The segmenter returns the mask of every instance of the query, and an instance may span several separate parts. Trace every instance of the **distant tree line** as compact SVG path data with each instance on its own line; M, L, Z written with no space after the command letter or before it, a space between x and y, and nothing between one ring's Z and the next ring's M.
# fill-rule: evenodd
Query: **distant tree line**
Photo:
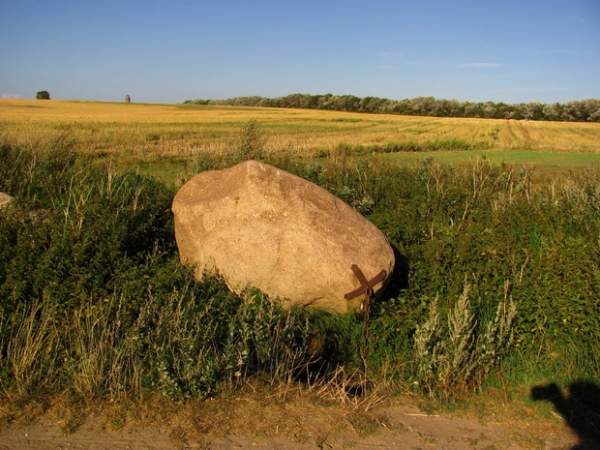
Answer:
M437 99L431 96L399 100L393 100L376 97L358 97L351 95L331 95L292 94L287 96L272 99L259 96L236 97L222 100L186 100L184 104L216 105L316 109L354 112L395 114L440 117L482 118L582 122L600 122L600 100L593 99L546 104L538 102L511 104L489 102L461 102L457 100Z

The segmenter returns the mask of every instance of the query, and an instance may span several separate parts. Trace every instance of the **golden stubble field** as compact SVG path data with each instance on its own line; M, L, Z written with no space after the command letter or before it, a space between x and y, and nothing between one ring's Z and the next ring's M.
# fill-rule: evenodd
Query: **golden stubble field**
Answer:
M462 119L352 113L328 111L212 106L136 104L75 101L8 100L3 98L0 102L0 137L5 144L36 147L57 139L69 140L80 151L147 161L159 157L189 158L201 152L220 153L233 146L242 126L252 120L257 121L266 143L266 152L280 152L309 156L334 151L341 146L385 147L389 145L412 143L418 145L437 144L440 149L433 153L442 154L445 143L459 142L481 154L512 153L514 158L519 159L519 152L556 153L582 153L595 156L600 153L600 124L480 119Z

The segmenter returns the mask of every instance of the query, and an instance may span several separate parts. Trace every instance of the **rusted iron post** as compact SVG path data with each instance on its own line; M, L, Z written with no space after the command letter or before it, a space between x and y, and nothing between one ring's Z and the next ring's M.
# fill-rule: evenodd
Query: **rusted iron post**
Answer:
M368 350L370 301L373 294L373 288L379 283L386 279L387 273L384 269L380 273L370 280L368 280L360 268L356 264L352 264L351 269L361 285L360 287L344 295L346 300L350 300L364 293L364 296L360 306L363 313L363 340L361 352L361 356L365 365L366 365L366 358Z

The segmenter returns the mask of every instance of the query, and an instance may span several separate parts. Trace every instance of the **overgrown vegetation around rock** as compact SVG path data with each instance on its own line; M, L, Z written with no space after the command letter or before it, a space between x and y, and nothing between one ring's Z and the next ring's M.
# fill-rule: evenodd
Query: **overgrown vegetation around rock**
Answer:
M337 317L294 309L287 312L260 293L250 291L241 296L232 294L218 277L207 274L204 283L195 283L189 271L179 264L174 238L170 207L174 192L152 179L129 173L115 173L111 167L95 167L60 145L38 154L2 146L1 155L5 163L0 170L0 188L16 197L15 205L0 214L0 382L6 392L15 392L22 396L52 395L66 391L86 398L97 396L139 395L146 390L157 391L173 399L210 396L225 384L237 384L258 371L266 372L273 381L295 378L310 365L319 367L321 354L309 350L313 339L332 327L340 330ZM332 362L342 357L345 345L328 340L326 351Z
M405 380L427 386L432 384L420 378L414 340L415 330L424 324L436 298L443 318L461 298L466 280L469 286L469 311L476 326L471 337L476 340L495 319L498 307L508 298L518 305L510 330L514 337L510 349L502 349L492 367L484 365L473 369L474 377L464 385L471 388L491 383L501 367L503 377L516 381L532 377L597 378L600 374L597 353L599 338L596 332L600 327L600 240L600 172L596 169L547 178L530 168L491 164L479 159L464 168L428 163L416 168L403 168L362 160L356 164L319 162L289 164L288 169L335 192L343 192L346 201L358 208L365 200L369 199L368 217L389 237L397 252L397 269L386 299L376 303L372 314L369 359L371 366L381 367L384 361L395 361ZM440 331L445 337L444 325Z
M527 170L478 161L463 169L426 163L419 168L402 168L368 162L286 159L267 161L329 189L367 215L388 237L397 250L397 268L385 298L374 301L367 358L360 360L361 319L297 309L284 311L264 295L250 291L239 297L229 292L219 278L207 275L203 283L194 283L188 270L180 267L173 236L170 207L174 191L151 178L98 165L73 153L63 141L37 153L7 146L0 147L0 189L16 199L0 212L0 382L5 396L51 396L66 392L85 397L137 396L148 390L175 399L209 396L261 373L274 383L339 375L337 368L366 366L373 382L389 367L398 382L450 397L464 389L483 389L503 369L503 378L517 384L520 379L558 374L565 379L600 377L598 368L600 312L600 172L593 170L547 180ZM197 161L201 168L219 167L219 160ZM435 349L435 358L427 362L423 357L425 348ZM455 332L463 336L454 347L447 339ZM449 352L461 364L447 364ZM457 383L467 366L470 376ZM454 325L443 320L449 310ZM425 328L436 338L424 339Z

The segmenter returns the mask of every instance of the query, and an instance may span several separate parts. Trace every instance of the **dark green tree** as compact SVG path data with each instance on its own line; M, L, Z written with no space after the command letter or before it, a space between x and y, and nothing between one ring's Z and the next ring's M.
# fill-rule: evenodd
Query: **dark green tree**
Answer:
M36 94L36 99L39 99L50 100L50 94L48 91L42 90L44 91L38 91Z

